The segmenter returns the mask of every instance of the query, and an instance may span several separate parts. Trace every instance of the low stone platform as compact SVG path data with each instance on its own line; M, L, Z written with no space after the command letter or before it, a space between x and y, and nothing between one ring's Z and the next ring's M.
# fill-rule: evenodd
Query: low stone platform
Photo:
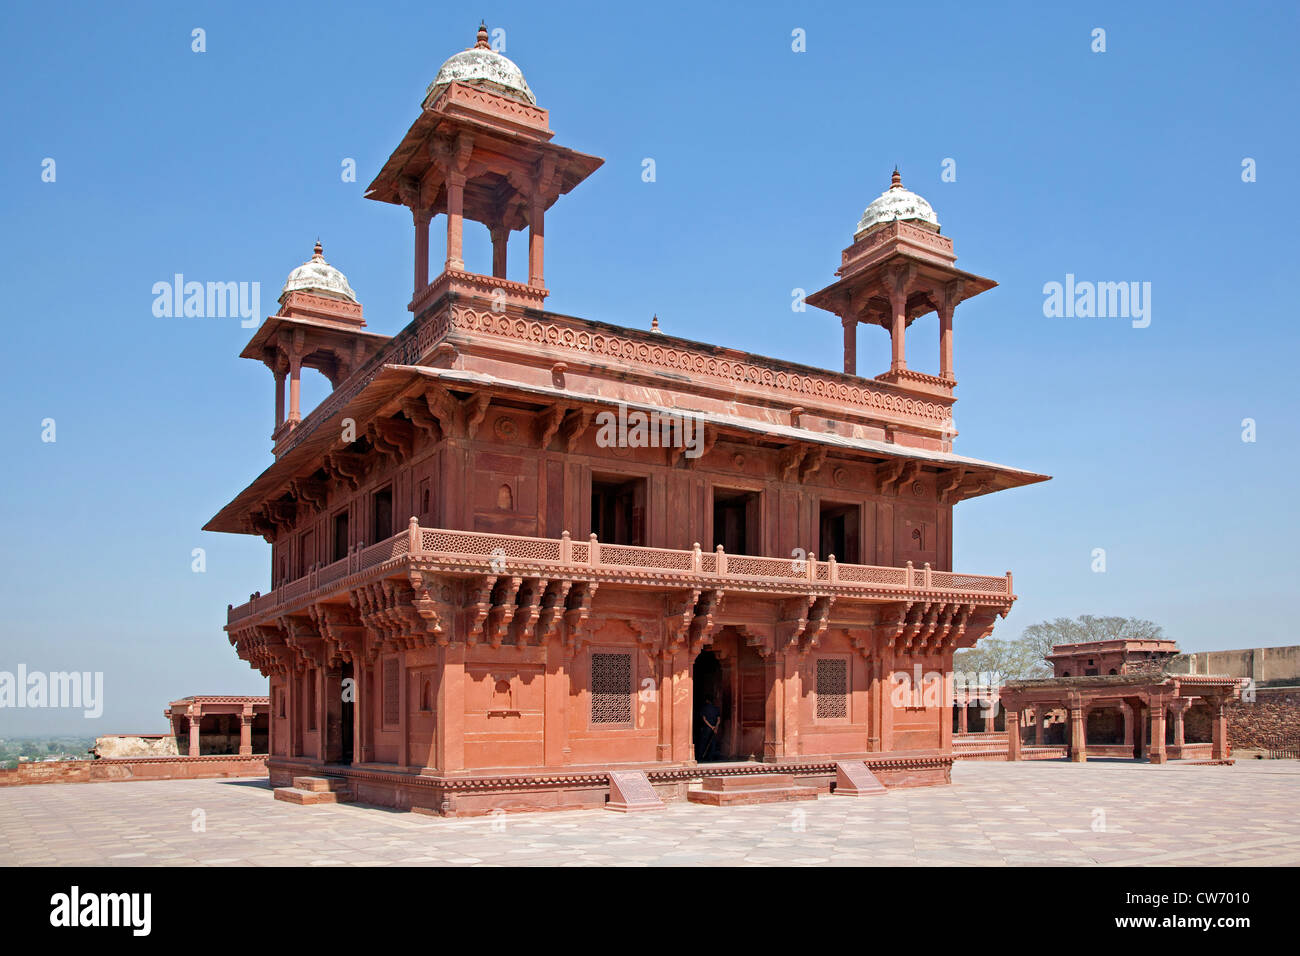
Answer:
M293 787L279 787L274 790L275 799L301 805L329 804L353 801L353 796L346 780L337 778L300 776L293 778Z
M755 774L745 775L704 777L702 790L690 790L686 796L690 802L716 806L729 806L812 800L818 799L818 788L797 785L792 774Z

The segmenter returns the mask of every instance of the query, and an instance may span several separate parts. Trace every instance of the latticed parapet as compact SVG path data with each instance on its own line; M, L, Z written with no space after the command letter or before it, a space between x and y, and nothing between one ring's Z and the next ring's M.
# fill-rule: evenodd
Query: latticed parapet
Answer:
M488 645L540 645L555 635L574 647L590 636L592 603L600 587L636 592L664 602L663 629L649 628L643 640L666 649L706 644L717 612L728 594L746 595L760 610L748 624L753 644L767 650L812 648L834 612L837 625L858 631L856 639L899 654L935 654L974 643L1014 602L1011 576L982 576L917 568L844 564L831 560L771 558L714 551L666 549L604 544L593 535L584 541L492 534L420 527L413 521L407 531L364 549L229 610L227 629L241 656L265 673L282 673L327 660L350 660L356 655L445 644L455 640Z

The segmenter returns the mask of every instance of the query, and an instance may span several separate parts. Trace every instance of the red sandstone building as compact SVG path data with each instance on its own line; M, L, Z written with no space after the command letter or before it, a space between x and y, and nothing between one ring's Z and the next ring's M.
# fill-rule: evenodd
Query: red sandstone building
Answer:
M1176 642L1165 640L1113 640L1057 645L1047 657L1055 670L1052 678L1010 682L1000 691L1008 742L1008 759L1020 760L1029 722L1034 724L1032 744L1068 743L1070 760L1085 761L1089 756L1145 759L1158 764L1170 759L1226 760L1230 755L1228 740L1228 710L1243 681L1226 675L1177 673L1174 660L1179 654Z
M842 322L844 372L816 369L662 334L549 312L543 264L546 215L603 162L560 145L516 65L490 49L481 28L477 45L442 65L411 127L369 188L368 198L410 208L415 234L413 320L394 337L368 331L356 294L320 250L287 281L279 306L241 353L269 366L277 382L273 464L208 522L207 530L262 535L272 546L272 589L229 611L227 632L239 655L270 678L270 777L279 786L304 773L331 776L364 801L456 815L508 808L602 805L615 769L640 769L661 794L680 797L711 749L710 774L783 773L826 783L840 758L861 758L889 786L947 782L951 764L951 698L940 688L955 651L986 636L1014 602L1011 575L974 575L952 569L952 507L963 499L1043 480L1043 476L954 454L954 308L995 283L957 269L952 245L927 202L895 182L866 209L831 285L807 299ZM907 367L906 329L932 313L941 330L937 376ZM882 326L892 342L891 368L871 379L856 374L858 325ZM464 220L483 223L493 240L490 270L474 273L461 252ZM302 368L326 374L334 391L309 415L299 406ZM509 237L527 229L527 283L506 279ZM429 280L429 228L436 216L447 231L442 271ZM720 714L716 741L700 716L709 697ZM602 412L628 423L625 441Z
M185 743L188 756L215 755L247 755L268 753L270 698L242 696L190 696L171 702L163 713L170 723L178 749Z

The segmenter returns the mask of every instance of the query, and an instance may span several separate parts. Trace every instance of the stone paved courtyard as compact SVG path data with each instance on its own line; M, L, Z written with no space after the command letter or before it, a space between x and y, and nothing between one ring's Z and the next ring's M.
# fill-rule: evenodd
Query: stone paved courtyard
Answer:
M212 780L24 786L0 789L0 864L7 865L668 865L1145 865L1300 865L1300 761L1247 761L1228 767L1093 762L957 763L952 786L897 791L870 798L823 797L814 802L720 809L689 804L672 805L664 812L624 815L601 810L446 820L352 804L301 807L274 800L264 780ZM193 832L198 809L207 829Z

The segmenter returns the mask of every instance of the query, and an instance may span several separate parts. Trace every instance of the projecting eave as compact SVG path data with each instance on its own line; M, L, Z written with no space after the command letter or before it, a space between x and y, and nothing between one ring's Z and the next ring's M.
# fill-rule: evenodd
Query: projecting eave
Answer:
M202 527L206 531L251 534L259 533L252 527L250 515L265 502L286 494L290 480L317 471L326 452L343 450L341 422L345 418L352 418L358 425L358 434L362 433L364 424L371 420L379 409L413 379L409 374L389 375L390 366L386 366L375 378L351 400L313 428L310 434L266 469L247 487Z
M369 342L377 348L391 339L390 335L362 330L354 324L316 319L309 319L279 315L274 315L266 318L240 353L239 357L263 361L268 350L272 348L279 332L283 330L293 331L298 330L325 333L331 336L344 336Z
M680 404L670 407L638 402L562 389L518 383L477 372L421 366L387 366L386 370L411 372L423 378L436 380L448 387L475 387L547 398L548 402L599 405L612 409L621 403L632 409L664 415L689 413L707 425L795 442L805 442L892 459L911 459L935 465L976 469L1001 477L1006 483L991 491L1050 480L1048 476L951 453L908 447L893 443L847 437L832 433L776 423L760 422L749 418L696 411Z
M919 274L939 284L958 279L966 285L961 301L966 301L977 295L995 288L999 284L994 280L948 266L942 269L936 269L927 260L900 252L895 258L913 261L917 265ZM808 295L805 300L810 305L837 314L844 310L850 293L862 285L861 273L854 273L838 279L830 285ZM909 325L916 318L934 309L930 308L923 311L909 311L907 321Z
M722 433L752 435L783 446L799 444L819 445L869 459L912 461L959 478L971 477L979 483L962 489L961 499L1049 480L1048 476L952 453L911 447L742 417L697 411L679 404L673 407L507 380L475 371L403 365L385 365L354 398L314 426L311 433L267 469L204 526L204 530L237 533L256 533L249 517L266 502L288 493L290 481L314 472L327 452L344 450L339 438L343 418L353 418L359 435L376 416L397 411L401 397L422 392L421 383L437 383L449 390L464 392L487 391L498 397L541 406L592 406L613 411L621 403L629 409L666 415L690 413L697 421Z

